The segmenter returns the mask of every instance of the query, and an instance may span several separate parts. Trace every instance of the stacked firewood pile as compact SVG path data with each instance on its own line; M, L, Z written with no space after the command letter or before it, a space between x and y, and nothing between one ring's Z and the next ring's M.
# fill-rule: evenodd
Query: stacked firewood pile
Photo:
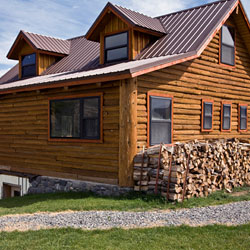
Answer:
M172 147L167 147L163 145L157 145L137 154L134 160L134 173L133 175L135 183L134 190L150 193L160 194L170 200L176 201L181 201L185 198L198 197L203 197L217 190L226 189L229 193L235 187L241 186L245 184L250 185L250 145L235 139L210 142L203 142L195 141L187 143L177 143Z

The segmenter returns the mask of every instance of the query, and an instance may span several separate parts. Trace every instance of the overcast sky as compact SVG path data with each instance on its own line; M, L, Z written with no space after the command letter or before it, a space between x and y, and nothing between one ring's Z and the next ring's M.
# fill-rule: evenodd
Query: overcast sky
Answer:
M9 50L20 30L23 30L36 33L65 39L77 36L84 35L108 1L100 0L0 0L0 76L18 62L5 58ZM122 0L113 0L111 2L148 15L153 17L169 13L183 9L208 3L214 0ZM250 0L242 0L243 5L249 17L250 15Z

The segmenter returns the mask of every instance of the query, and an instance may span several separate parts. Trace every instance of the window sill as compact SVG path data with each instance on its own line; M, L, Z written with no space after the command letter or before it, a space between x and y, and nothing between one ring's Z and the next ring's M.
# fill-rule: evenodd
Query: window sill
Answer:
M229 129L227 130L221 129L221 132L231 132L232 130L233 129Z
M213 132L213 129L201 129L201 132Z
M233 65L225 64L221 62L218 64L222 67L233 70L236 69L236 65Z
M248 132L247 128L246 130L242 130L238 129L238 132L243 133Z
M71 143L69 142L80 143L103 143L103 139L92 139L94 140L88 139L72 139L68 138L70 139L62 138L48 138L48 142L67 142Z

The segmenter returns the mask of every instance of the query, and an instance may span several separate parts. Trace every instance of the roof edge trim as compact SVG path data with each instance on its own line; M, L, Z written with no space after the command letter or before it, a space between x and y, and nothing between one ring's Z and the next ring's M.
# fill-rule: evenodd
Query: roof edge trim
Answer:
M20 39L23 38L32 48L33 49L36 51L37 49L33 43L29 40L22 30L21 30L17 36L7 55L6 57L9 59L12 59L17 60L17 58L14 58L10 55L12 55L13 51L17 45Z
M124 72L112 73L104 75L86 77L81 79L81 78L73 80L72 79L59 81L50 83L47 83L43 85L34 85L26 87L13 88L0 91L0 96L6 94L22 92L26 92L39 90L64 87L70 86L74 86L86 84L90 84L99 82L103 82L119 80L127 79L132 77L128 69L123 71Z
M233 5L230 11L225 15L217 26L212 32L212 34L210 33L204 41L203 44L201 44L197 50L197 54L200 56L208 45L212 40L217 33L233 12L240 3L240 0L237 0Z
M130 69L131 75L132 77L136 77L142 75L158 70L168 67L184 62L194 59L200 57L198 56L196 51L192 51L194 52L189 52L184 54L178 55L171 61L170 62L168 58L157 61L159 62L150 63L145 67L146 66L141 66L134 68L131 71Z

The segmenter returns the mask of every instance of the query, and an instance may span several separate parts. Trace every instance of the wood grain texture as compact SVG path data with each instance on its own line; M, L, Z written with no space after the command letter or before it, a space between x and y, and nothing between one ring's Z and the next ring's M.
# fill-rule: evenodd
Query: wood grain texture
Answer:
M137 145L138 150L147 145L147 95L148 91L155 91L165 94L172 95L174 101L173 142L183 142L195 139L201 140L238 137L239 138L250 138L250 131L238 131L238 107L239 103L250 104L250 59L248 50L235 23L234 18L231 17L228 23L236 27L236 64L235 68L219 65L219 31L199 58L160 70L138 77L138 113L137 117L138 121L138 127L137 131L139 135ZM208 99L214 101L213 131L207 131L201 132L202 99ZM220 131L221 125L221 101L230 101L232 104L232 120L231 131L224 132Z
M56 57L51 55L43 54L38 53L38 75L41 75L43 71L44 71L51 65L56 61Z
M51 89L47 90L20 93L1 96L0 105L0 165L9 166L12 171L20 169L24 172L29 173L76 179L97 180L108 183L118 183L119 145L119 82L114 82L101 85L95 84L75 87ZM103 143L61 142L48 141L48 102L49 98L59 98L65 96L76 96L94 93L103 93Z
M136 110L137 102L137 79L125 80L121 81L120 90L120 120L119 143L119 186L133 186L133 159L137 152L137 108Z

